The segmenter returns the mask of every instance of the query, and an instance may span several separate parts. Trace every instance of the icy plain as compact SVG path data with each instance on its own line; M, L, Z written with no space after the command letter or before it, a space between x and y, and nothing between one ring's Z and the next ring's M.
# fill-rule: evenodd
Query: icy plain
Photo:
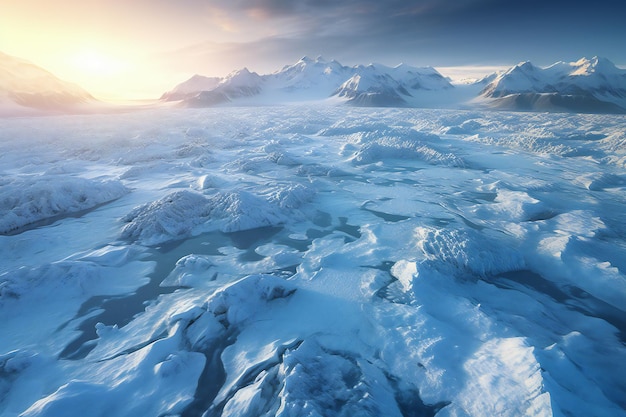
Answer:
M300 106L160 110L124 114L1 119L0 141L0 415L5 416L458 416L626 416L626 116Z

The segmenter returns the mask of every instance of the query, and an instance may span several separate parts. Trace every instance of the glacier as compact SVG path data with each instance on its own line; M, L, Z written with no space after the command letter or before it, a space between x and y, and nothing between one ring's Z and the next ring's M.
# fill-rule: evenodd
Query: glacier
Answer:
M0 416L129 416L146 415L213 416L626 416L626 116L333 106L299 104L261 107L161 108L115 114L2 118L0 146Z

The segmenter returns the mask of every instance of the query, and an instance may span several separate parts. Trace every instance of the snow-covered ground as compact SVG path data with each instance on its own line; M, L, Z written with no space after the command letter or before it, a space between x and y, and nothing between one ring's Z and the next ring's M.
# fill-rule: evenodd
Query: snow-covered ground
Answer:
M298 106L251 108L162 109L126 114L2 119L0 144L0 416L434 416L626 416L626 116Z

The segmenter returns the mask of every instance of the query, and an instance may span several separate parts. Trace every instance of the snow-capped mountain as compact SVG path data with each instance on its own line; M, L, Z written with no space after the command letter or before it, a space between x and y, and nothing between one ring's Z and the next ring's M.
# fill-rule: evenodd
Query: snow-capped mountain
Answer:
M318 57L314 60L305 56L294 64L285 66L280 70L270 74L266 77L268 81L269 87L278 92L294 94L301 96L321 99L326 98L332 94L337 88L342 83L351 76L352 72L351 68L344 66L335 60L327 61L321 57Z
M448 80L432 68L417 68L402 64L392 68L378 64L371 64L367 66L359 66L352 68L355 74L338 88L333 95L346 99L346 103L361 106L404 107L412 105L411 100L418 90L444 90L453 87Z
M523 62L494 77L481 92L481 97L488 99L488 105L497 108L519 110L563 110L583 112L600 112L621 113L626 112L626 70L619 69L608 59L595 57L591 59L583 58L575 62L558 62L546 68L540 68L529 62Z
M260 96L268 102L322 100L333 96L349 104L361 106L412 106L412 99L418 90L426 91L453 88L447 79L432 68L417 68L402 64L393 68L378 64L362 65L351 67L344 66L335 60L327 61L321 57L314 60L305 56L297 62L271 74L261 75L251 73L246 69L234 72L217 83L213 79L196 75L162 96L163 101L180 101L187 106L208 106L231 101L238 98Z
M191 94L182 101L190 107L202 107L209 106L231 101L235 99L254 96L259 94L262 90L262 86L264 79L255 72L251 72L246 68L232 72L218 83L213 89L199 91L195 94Z
M192 97L200 91L209 91L215 89L223 79L219 77L208 77L196 74L188 80L179 84L173 89L163 94L160 99L168 101L177 101Z
M77 85L63 81L44 69L29 62L0 52L0 103L2 108L18 111L22 108L34 108L40 110L62 112L74 110L79 106L87 103L96 101L90 94Z
M505 71L491 74L472 84L456 86L432 67L414 67L404 64L393 67L377 64L345 66L334 60L328 61L320 57L314 60L305 56L297 62L271 74L259 75L244 68L223 78L214 78L195 75L160 97L166 101L180 101L182 105L192 107L210 106L236 101L240 104L269 104L330 99L336 103L358 106L450 108L486 108L507 110L597 113L626 113L626 71L616 67L612 62L603 58L584 59L574 62L558 62L546 68L540 68L529 62L523 62Z

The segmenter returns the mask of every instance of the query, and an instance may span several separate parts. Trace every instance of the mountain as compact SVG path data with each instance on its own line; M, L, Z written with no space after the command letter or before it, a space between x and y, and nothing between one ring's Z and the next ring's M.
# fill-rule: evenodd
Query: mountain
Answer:
M371 64L367 66L358 66L353 68L354 75L342 84L333 95L344 99L347 104L362 106L395 107L411 107L411 99L422 90L442 90L453 88L452 84L434 69L429 67L425 68L417 68L402 64L393 68L378 64Z
M334 60L327 61L321 57L313 59L306 57L271 74L261 75L244 69L236 71L223 78L194 76L163 95L161 99L165 101L179 101L183 106L202 107L234 102L241 105L266 104L328 100L332 102L356 106L449 108L487 108L497 110L596 113L626 113L626 71L616 67L611 61L603 58L581 59L575 62L558 62L546 68L540 68L529 62L523 62L505 71L491 74L472 84L454 85L431 66L418 68L403 64L393 67L377 64L345 66Z
M163 101L180 101L183 105L191 107L208 106L229 102L236 99L255 98L257 102L293 102L328 99L332 97L349 105L366 106L404 107L413 105L413 99L419 92L452 88L452 84L432 68L418 68L402 65L393 68L378 64L362 65L351 67L344 66L335 60L327 61L321 57L314 60L305 56L297 62L271 74L259 75L244 69L235 72L215 83L215 79L196 75L162 96Z
M218 83L213 89L203 90L189 96L182 101L189 107L204 107L232 101L236 99L255 96L261 92L264 79L255 72L251 72L246 68L232 72Z
M480 93L480 98L486 106L499 109L531 111L569 111L587 113L626 113L626 70L619 69L608 59L595 57L591 59L583 58L575 62L558 62L546 68L540 68L529 62L523 62L495 76Z
M330 96L345 80L351 76L352 70L350 67L344 66L335 60L327 61L320 56L314 60L305 56L293 65L287 65L280 70L266 76L268 83L268 87L275 93L281 95L287 99L291 96L300 99L324 99Z
M85 104L96 101L90 94L78 86L61 80L49 72L29 62L0 52L0 106L4 113L18 113L32 109L57 112L68 112L75 111Z
M200 91L210 91L217 87L222 80L220 77L208 77L196 74L186 81L177 85L174 89L163 94L160 98L161 100L170 101L177 101L192 97Z

